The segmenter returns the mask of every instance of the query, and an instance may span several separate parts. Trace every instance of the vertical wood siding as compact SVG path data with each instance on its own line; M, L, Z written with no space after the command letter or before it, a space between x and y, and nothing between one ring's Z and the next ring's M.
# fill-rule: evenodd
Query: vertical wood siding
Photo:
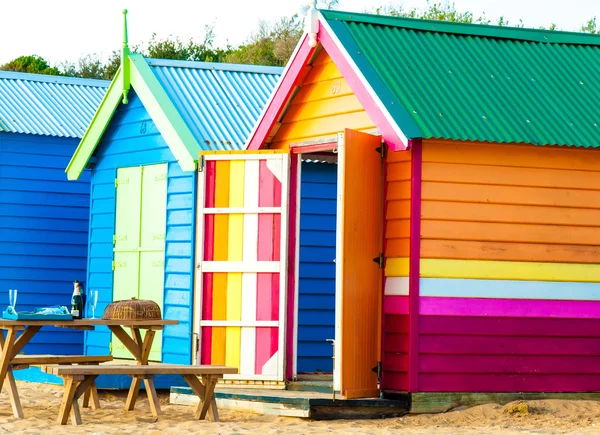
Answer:
M89 171L85 171L78 182L68 182L63 171L77 145L77 140L72 139L10 133L0 133L0 304L8 305L8 288L18 288L17 310L28 311L38 307L56 305L69 305L74 280L85 281L89 214ZM45 328L25 347L24 352L30 354L35 353L80 354L83 349L83 332L60 328Z
M332 137L346 128L358 130L369 130L375 128L374 124L327 53L323 50L316 58L310 71L302 83L300 90L293 98L275 134L270 147L280 149L286 149L290 143Z
M568 392L599 391L598 370L600 331L593 324L600 315L600 276L598 272L600 232L600 152L575 148L541 147L517 145L475 144L446 141L425 141L423 151L422 241L419 358L419 391L539 392L562 391Z
M384 284L383 316L382 353L382 373L381 386L383 390L408 391L408 337L409 327L408 304L408 268L403 270L392 275L387 274ZM411 151L388 153L386 164L386 229L384 250L387 264L392 259L403 260L407 265L410 248L410 203L411 181Z
M193 298L193 256L195 201L195 173L183 173L171 152L138 98L130 92L129 105L119 107L96 153L97 161L92 176L91 217L89 250L88 287L100 290L97 314L102 313L107 304L112 301L113 274L112 270L114 225L115 221L115 181L117 168L162 163L168 163L167 212L166 245L165 249L164 318L179 320L179 325L167 325L163 332L162 362L187 364L191 363L191 329ZM105 354L109 351L110 331L103 327L86 333L85 350L87 354Z

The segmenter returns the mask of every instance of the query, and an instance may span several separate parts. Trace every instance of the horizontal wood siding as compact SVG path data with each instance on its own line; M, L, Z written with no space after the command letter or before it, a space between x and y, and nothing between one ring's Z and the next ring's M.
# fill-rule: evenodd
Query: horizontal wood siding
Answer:
M504 318L464 316L456 317L434 316L420 316L419 365L419 390L425 392L585 392L600 391L600 365L600 330L597 319Z
M291 143L332 137L348 128L359 130L375 130L374 124L327 53L323 50L314 61L312 68L303 81L301 86L284 115L282 121L278 126L271 143L270 148L287 149Z
M333 164L303 162L301 170L299 274L298 293L298 326L297 373L325 372L333 373L333 345L325 340L335 338L335 260L337 175L337 165Z
M384 286L385 292L383 303L383 317L382 372L381 389L388 391L408 391L408 337L409 327L408 304L408 270L387 276ZM402 259L399 261L407 261L410 251L410 198L411 176L411 151L388 153L386 164L386 217L385 252L386 262L391 258Z
M512 145L472 144L446 141L425 141L423 151L422 258L442 258L480 260L502 260L567 263L600 263L600 184L594 180L600 180L600 151L569 148L543 147Z
M79 141L75 139L8 133L0 133L0 303L4 308L8 303L8 288L18 289L17 310L29 311L39 307L58 305L70 306L74 280L85 281L86 274L89 219L90 175L88 170L84 172L78 182L68 182L64 171ZM83 350L83 332L61 328L43 328L23 350L28 354L81 354Z
M162 362L191 364L191 345L193 293L193 258L195 199L195 173L183 173L138 97L130 91L129 105L119 107L96 152L97 161L92 175L91 220L88 279L90 288L99 289L99 300L96 315L101 314L108 303L112 301L113 274L112 270L116 191L115 184L117 168L162 163L168 163L167 212L166 245L165 249L164 318L178 320L180 325L169 325L164 328L162 348ZM87 332L85 344L86 355L108 354L111 335L107 328L100 327L93 331Z
M600 316L599 288L600 234L600 151L573 148L466 143L434 140L424 142L422 201L419 329L418 390L425 392L582 392L599 391L600 330L595 324ZM401 270L402 263L393 266Z

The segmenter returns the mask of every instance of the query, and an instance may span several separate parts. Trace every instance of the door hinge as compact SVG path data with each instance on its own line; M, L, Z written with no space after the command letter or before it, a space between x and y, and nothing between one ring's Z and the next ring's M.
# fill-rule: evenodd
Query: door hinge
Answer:
M378 382L381 378L382 370L382 362L380 361L378 361L376 366L372 368L372 371L377 374Z
M112 271L116 270L115 269L115 261L112 261Z
M115 188L117 188L122 184L128 184L130 180L127 178L122 179L116 178L115 181Z
M205 157L204 155L200 155L199 157L198 164L198 172L202 172L204 171L205 161Z
M382 142L381 146L376 148L375 151L379 153L380 154L382 159L385 159L387 154L387 151L388 147L386 143Z
M112 342L109 342L109 352L112 353L113 349L113 347Z
M374 262L378 264L379 268L383 269L384 267L384 254L382 253L381 252L378 256L373 259Z

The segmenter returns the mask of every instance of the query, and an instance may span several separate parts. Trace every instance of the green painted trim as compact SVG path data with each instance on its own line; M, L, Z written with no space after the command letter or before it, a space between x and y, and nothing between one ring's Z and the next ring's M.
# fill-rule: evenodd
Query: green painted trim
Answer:
M139 54L132 53L129 57L131 64L131 84L178 162L183 171L189 172L196 170L196 158L201 148L175 106L143 57Z
M408 139L420 138L425 136L424 132L417 125L388 87L382 80L365 55L361 54L360 48L344 23L337 21L329 21L328 24L339 40L342 45L356 65L368 84L371 86L376 96L381 102L401 131Z
M128 93L130 89L130 66L128 60L130 54L130 50L128 46L127 14L127 9L123 9L123 16L124 20L123 25L123 42L122 46L121 67L123 71L123 83L122 92L123 98L122 100L123 104L128 104Z
M429 393L412 393L410 413L412 414L435 413L446 412L454 408L465 406L468 407L490 403L496 403L502 405L518 400L546 400L550 399L571 400L589 400L596 401L600 400L600 393L466 393L440 393L433 392Z
M68 180L77 180L80 176L101 139L121 100L122 96L122 91L121 87L122 79L122 72L120 68L117 72L92 120L79 144L68 165L65 172L66 172Z
M327 21L337 21L358 22L376 25L389 26L425 31L488 37L495 38L521 40L544 43L587 45L600 45L600 36L575 32L552 31L535 29L521 28L487 25L459 23L396 17L327 10L319 10Z

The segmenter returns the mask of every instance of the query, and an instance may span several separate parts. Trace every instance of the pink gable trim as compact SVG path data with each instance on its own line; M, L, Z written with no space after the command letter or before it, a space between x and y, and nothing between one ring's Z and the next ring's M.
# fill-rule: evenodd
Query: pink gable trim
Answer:
M320 21L318 38L323 47L332 59L365 110L379 130L385 141L392 151L398 151L407 149L407 145L402 140L388 121L384 114L329 33ZM306 66L308 61L314 52L314 48L308 47L308 34L301 41L299 48L285 72L283 77L249 141L247 150L257 150L263 148L265 140L279 118L282 111L292 92L303 76L301 73Z
M397 151L406 150L408 145L403 142L387 119L382 111L348 61L324 26L319 21L319 41L332 59L337 67L367 113L378 128L386 143L392 151Z
M308 47L308 34L301 40L299 48L285 72L283 77L277 88L273 97L270 101L267 109L261 118L257 127L253 133L248 145L247 150L257 150L262 148L265 140L282 111L293 90L298 83L302 76L301 72L306 66L308 60L314 52L315 48Z

